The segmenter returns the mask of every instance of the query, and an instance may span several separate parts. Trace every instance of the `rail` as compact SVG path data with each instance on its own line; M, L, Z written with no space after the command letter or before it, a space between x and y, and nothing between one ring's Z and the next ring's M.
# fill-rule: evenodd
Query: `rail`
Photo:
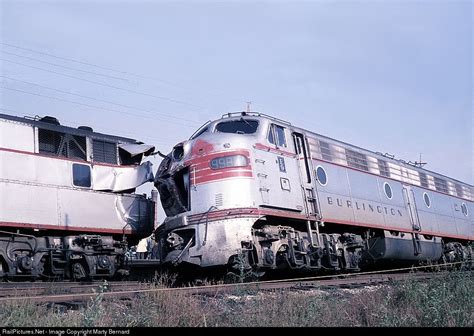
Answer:
M15 287L6 288L0 287L0 303L18 301L40 303L53 303L84 302L96 297L101 286L106 287L106 290L116 289L112 291L104 291L100 293L104 299L109 298L131 299L148 293L184 292L192 295L196 294L209 295L232 293L239 289L260 291L290 289L296 290L307 289L320 289L326 287L354 287L372 285L415 278L420 279L426 279L444 275L447 272L415 273L406 273L406 272L426 269L441 268L464 264L466 262L455 262L438 265L430 265L364 272L344 274L274 280L239 283L170 288L149 288L151 284L142 284L135 282L84 284L61 283L66 288L70 287L76 289L81 288L93 292L81 293L55 294L47 294L48 287L43 287L45 291L43 295L8 296L1 297L1 291L15 293ZM39 289L35 288L30 294L38 294ZM23 285L25 294L29 294L27 286Z

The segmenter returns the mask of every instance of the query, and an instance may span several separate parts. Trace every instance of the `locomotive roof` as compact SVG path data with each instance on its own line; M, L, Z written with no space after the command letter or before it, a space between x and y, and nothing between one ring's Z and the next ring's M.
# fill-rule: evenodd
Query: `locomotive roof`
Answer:
M463 184L468 186L473 187L473 186L467 183L453 178L433 171L427 169L413 164L411 164L406 161L402 159L396 159L393 157L385 155L380 152L376 152L351 144L323 135L319 134L318 133L297 127L294 128L303 130L309 133L315 134L317 136L343 145L349 147L356 149L390 162L395 163L406 168L412 169L425 172L433 176L445 178L452 181Z
M426 172L433 176L445 178L455 182L463 184L468 186L472 188L474 186L462 181L457 180L448 176L429 170L422 167L411 164L404 160L400 159L396 159L392 157L385 155L379 152L375 152L346 142L329 137L300 127L294 126L289 122L272 116L257 112L238 112L234 113L228 113L223 115L219 120L226 119L231 119L241 117L255 117L270 120L287 126L300 131L313 134L318 137L326 139L335 143L341 144L347 147L358 150L393 163L395 163L406 168L422 171Z
M22 123L27 124L54 131L63 132L69 134L99 139L107 140L115 142L138 143L140 142L136 140L131 138L129 138L101 133L88 130L71 127L68 126L58 125L51 123L38 120L34 118L13 116L0 113L0 119L4 119Z

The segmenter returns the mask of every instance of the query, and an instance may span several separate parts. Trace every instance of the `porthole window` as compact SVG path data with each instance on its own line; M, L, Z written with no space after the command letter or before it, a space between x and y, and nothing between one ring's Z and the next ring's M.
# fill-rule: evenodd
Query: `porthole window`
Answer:
M462 203L461 208L462 213L466 216L468 216L468 212L467 205L464 203Z
M386 195L388 199L392 199L392 197L393 195L391 186L386 182L384 184L384 189L385 195Z
M424 191L423 197L425 204L429 209L431 205L431 201L429 195L425 192Z
M322 166L318 166L316 169L316 174L318 182L323 186L325 186L327 183L327 175L325 170Z

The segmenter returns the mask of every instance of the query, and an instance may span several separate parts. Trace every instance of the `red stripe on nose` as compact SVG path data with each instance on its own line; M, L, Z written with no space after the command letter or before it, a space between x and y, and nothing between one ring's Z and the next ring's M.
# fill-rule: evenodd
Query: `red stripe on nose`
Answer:
M241 177L249 178L253 177L252 169L245 168L243 169L237 169L217 171L213 170L208 170L201 172L194 177L191 173L191 184L199 184L231 178L243 178Z

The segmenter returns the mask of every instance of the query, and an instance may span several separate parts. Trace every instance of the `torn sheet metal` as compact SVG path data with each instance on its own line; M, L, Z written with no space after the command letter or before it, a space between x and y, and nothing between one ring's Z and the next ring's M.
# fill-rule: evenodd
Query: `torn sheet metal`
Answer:
M151 145L141 144L119 144L118 147L129 153L132 157L140 154L144 154L144 156L147 156L151 154L155 149L155 147Z
M123 167L94 166L92 170L92 186L93 190L118 192L133 189L147 182L153 181L154 178L152 168L152 163L148 161L132 168L131 166Z

